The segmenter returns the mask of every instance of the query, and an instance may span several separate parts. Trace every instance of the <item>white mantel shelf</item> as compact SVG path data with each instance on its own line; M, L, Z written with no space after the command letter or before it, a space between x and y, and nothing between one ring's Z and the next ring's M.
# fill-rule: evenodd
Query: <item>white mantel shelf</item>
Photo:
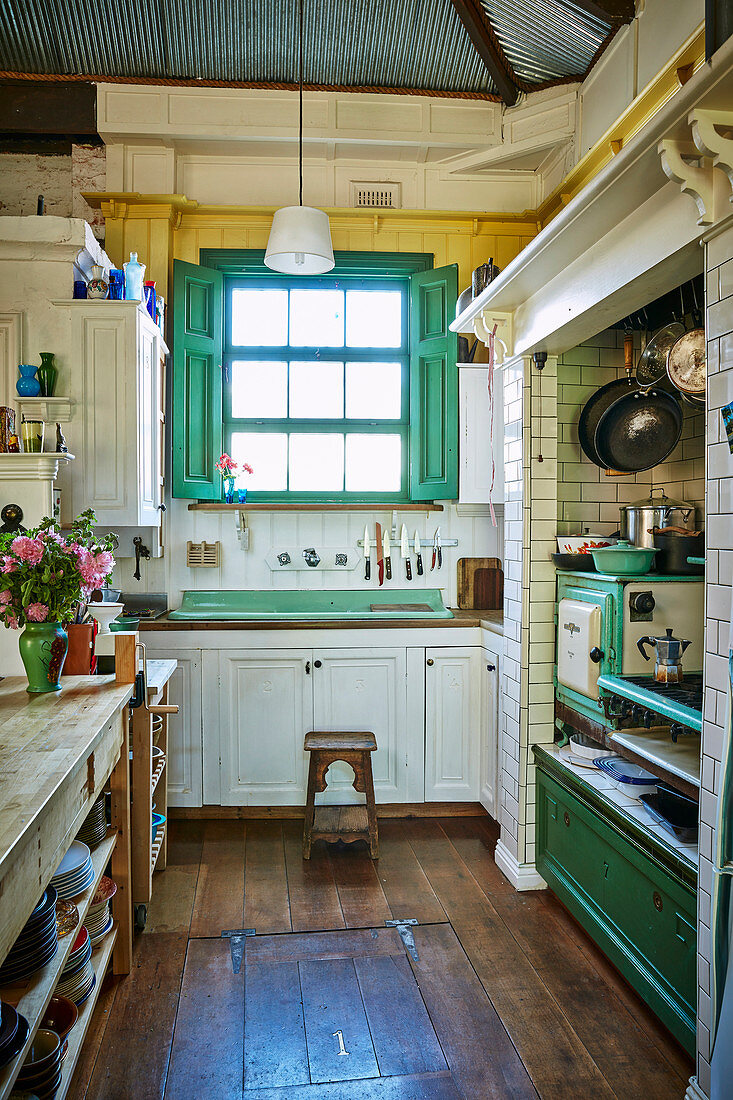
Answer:
M72 398L64 396L52 397L37 396L39 397L17 397L15 403L20 416L30 419L39 419L49 423L55 423L70 422L74 403Z
M47 481L52 481L57 475L60 463L72 461L75 456L69 453L47 452L49 453L0 453L0 481L30 480Z

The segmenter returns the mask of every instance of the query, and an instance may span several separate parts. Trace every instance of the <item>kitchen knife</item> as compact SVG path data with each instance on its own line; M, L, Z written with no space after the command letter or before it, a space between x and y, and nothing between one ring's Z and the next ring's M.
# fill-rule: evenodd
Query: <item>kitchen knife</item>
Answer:
M440 527L438 527L436 531L437 562L437 566L439 570L442 569L442 562L443 558L441 541L440 534Z
M391 552L390 539L390 532L385 529L384 539L385 576L387 580L392 580Z
M408 532L405 524L403 524L401 530L401 555L405 562L406 581L412 581L412 573L410 556L409 539Z
M379 586L382 586L384 581L384 567L383 554L382 531L381 524L377 523L376 526L376 544L378 575L378 582Z
M365 569L364 580L369 581L371 577L371 564L370 559L371 547L368 526L365 526L364 531L363 546L365 562Z
M437 554L438 528L434 534L432 549L431 562L431 572L435 570Z
M421 550L421 539L419 533L416 528L414 535L414 552L417 557L417 576L423 576L423 564Z

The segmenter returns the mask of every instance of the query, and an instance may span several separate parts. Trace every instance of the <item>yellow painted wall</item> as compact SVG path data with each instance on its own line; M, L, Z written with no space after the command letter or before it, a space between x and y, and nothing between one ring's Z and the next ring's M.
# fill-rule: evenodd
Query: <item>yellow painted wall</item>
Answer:
M106 217L106 251L117 265L128 258L130 251L137 251L140 261L147 264L146 278L155 279L159 292L168 297L168 286L174 258L197 263L202 248L265 249L273 210L220 207L201 207L178 196L99 195L97 199ZM537 233L537 224L532 218L517 215L457 214L406 211L384 212L329 211L334 250L343 251L426 252L435 255L435 266L458 263L460 289L470 286L472 270L492 257L502 270Z

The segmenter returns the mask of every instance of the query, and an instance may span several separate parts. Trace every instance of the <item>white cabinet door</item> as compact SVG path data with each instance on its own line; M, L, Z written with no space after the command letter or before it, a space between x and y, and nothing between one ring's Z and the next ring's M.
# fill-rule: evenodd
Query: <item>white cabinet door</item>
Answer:
M414 735L416 723L407 721L406 649L313 650L314 729L329 731L372 731L375 735L378 747L372 761L376 801L386 803L411 801L409 774L422 766L420 746L422 727L421 721L416 745L410 745L410 730ZM358 802L364 799L352 788L353 772L348 765L338 763L331 766L328 775L329 788L318 800L333 803Z
M174 806L202 806L202 651L192 649L155 653L156 658L171 657L177 661L177 666L169 682L168 693L168 703L179 705L179 713L168 717L168 749L167 756L168 782L168 803Z
M479 775L481 708L481 647L441 648L426 649L425 706L425 801L477 801L479 796Z
M499 659L496 653L484 648L481 654L481 688L482 692L480 724L480 774L481 782L479 800L482 805L493 818L498 820L499 807L498 800L498 782L499 772L498 749L498 723Z
M220 799L222 805L276 806L305 804L306 772L303 744L305 733L312 728L312 678L305 669L312 656L309 650L265 651L249 650L237 651L219 650L217 683L206 683L206 695L213 703L205 708L204 725L205 755L210 761L217 744L220 764ZM218 697L218 708L214 700L214 688Z
M490 415L488 388L488 366L460 366L459 376L459 503L474 504L488 504L490 494L493 504L502 504L504 499L503 414L503 378L501 370L493 370L493 421ZM492 486L492 452L493 456L493 491Z
M159 435L161 428L159 400L160 396L160 362L157 329L143 322L139 325L137 351L138 433L137 446L138 452L137 477L138 523L142 525L157 525L159 518L158 506L160 502L160 450Z

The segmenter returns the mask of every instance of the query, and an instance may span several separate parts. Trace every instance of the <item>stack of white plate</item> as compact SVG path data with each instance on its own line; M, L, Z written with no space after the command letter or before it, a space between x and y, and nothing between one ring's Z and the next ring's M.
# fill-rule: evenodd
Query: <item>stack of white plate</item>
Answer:
M102 876L85 918L84 925L88 929L92 947L96 947L113 927L113 920L110 910L110 902L117 889L115 882L107 876Z
M103 792L94 803L91 810L85 819L77 835L77 839L92 849L106 837L107 828L105 810L105 796Z
M51 880L51 884L56 890L60 898L65 899L75 898L86 890L93 883L94 873L89 847L83 842L75 840L62 860Z
M87 927L81 927L56 987L56 993L66 997L74 1002L78 1007L87 999L95 985L96 977L91 961L92 949L91 939Z

